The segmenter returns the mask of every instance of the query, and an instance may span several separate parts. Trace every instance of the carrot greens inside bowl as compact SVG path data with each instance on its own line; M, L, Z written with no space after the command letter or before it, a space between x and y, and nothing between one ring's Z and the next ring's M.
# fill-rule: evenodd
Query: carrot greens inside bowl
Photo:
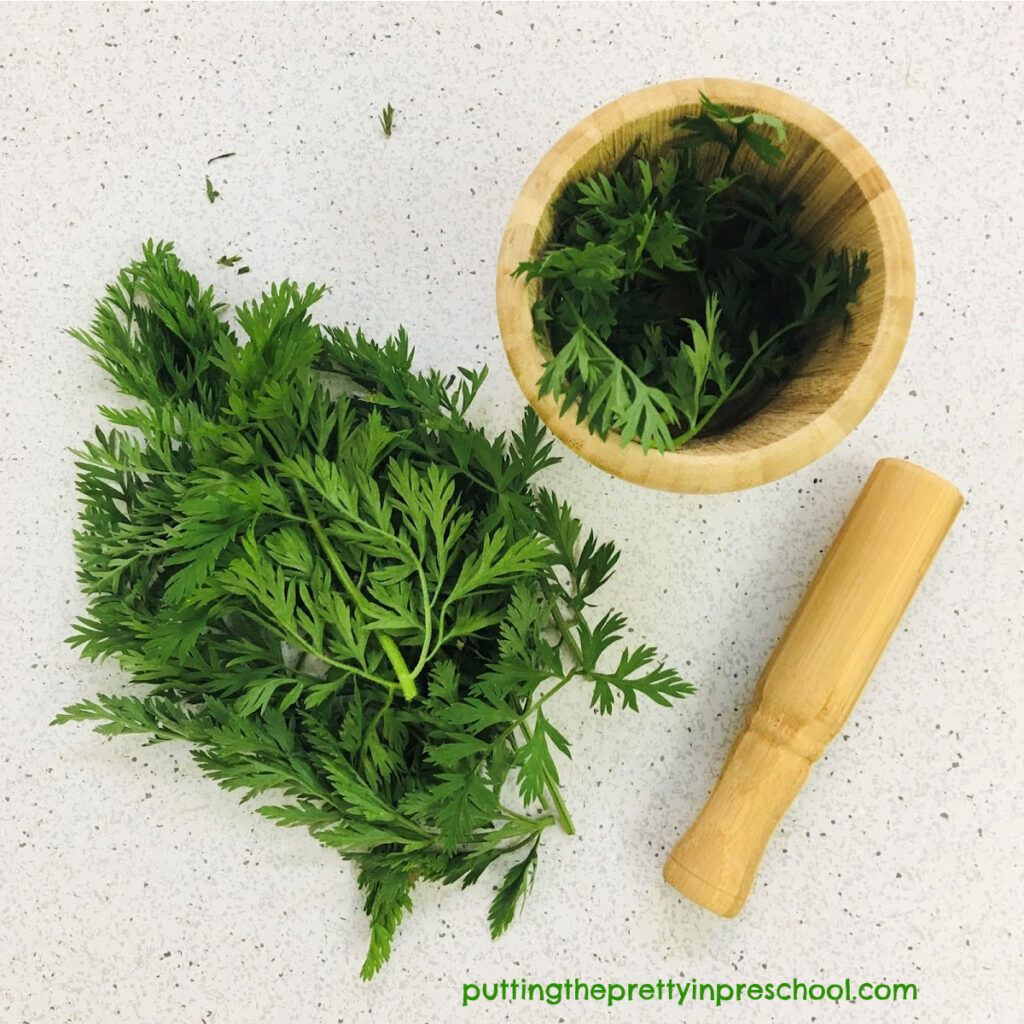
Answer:
M653 151L641 137L612 168L568 184L555 202L553 231L538 258L520 263L513 274L541 284L532 309L536 341L549 356L538 384L539 396L554 395L563 415L576 403L578 420L603 439L618 433L623 447L635 440L646 450L672 451L696 437L722 433L763 407L804 361L825 327L845 323L868 272L867 253L816 248L793 227L802 205L798 195L768 182L758 171L784 161L785 124L763 112L734 113L702 94L700 111L675 121L670 141Z

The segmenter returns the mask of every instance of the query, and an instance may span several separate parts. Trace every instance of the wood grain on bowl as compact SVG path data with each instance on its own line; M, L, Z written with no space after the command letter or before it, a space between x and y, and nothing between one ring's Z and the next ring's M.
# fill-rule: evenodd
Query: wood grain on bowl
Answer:
M771 87L725 79L691 79L657 85L625 96L599 109L570 130L542 159L525 184L513 208L499 251L496 286L499 327L510 366L525 394L551 431L582 457L618 477L650 487L679 492L710 493L741 489L772 481L804 467L834 447L855 428L883 392L901 356L910 327L914 297L914 266L910 235L902 209L884 173L866 149L835 120L800 99ZM750 418L718 436L697 438L673 452L644 451L637 443L622 446L617 435L600 439L571 410L562 416L555 396L538 397L537 384L548 356L536 341L531 309L541 283L510 276L521 263L536 259L547 244L553 229L552 206L568 184L601 170L609 170L642 137L654 150L670 139L672 122L699 111L701 92L738 113L756 109L782 118L787 129L786 157L778 167L758 166L759 175L777 184L783 194L794 191L804 204L795 226L815 247L867 251L870 276L862 287L848 329L837 328L820 337L812 355L771 401Z

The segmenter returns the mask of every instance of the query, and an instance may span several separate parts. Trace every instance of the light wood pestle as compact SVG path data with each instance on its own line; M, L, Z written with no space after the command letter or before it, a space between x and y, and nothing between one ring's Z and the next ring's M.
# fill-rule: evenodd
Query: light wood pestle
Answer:
M894 458L877 463L761 676L744 726L731 748L716 785L694 823L673 849L664 868L664 878L687 897L720 915L732 917L743 907L768 841L816 761L845 722L962 504L962 495L951 483L920 467Z

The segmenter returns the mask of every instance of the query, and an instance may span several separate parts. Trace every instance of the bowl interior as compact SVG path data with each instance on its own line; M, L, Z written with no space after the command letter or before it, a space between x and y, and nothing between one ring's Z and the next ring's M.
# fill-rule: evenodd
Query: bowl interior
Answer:
M905 224L885 176L860 144L828 116L786 94L764 87L722 80L672 83L635 93L603 108L568 133L540 164L523 191L504 240L498 283L499 317L510 362L526 394L555 433L590 460L617 474L651 486L677 490L710 491L750 486L788 473L828 450L858 422L887 383L905 340L912 300L912 263L909 289L903 273L899 297L893 293L892 248ZM719 435L695 439L675 452L644 454L645 466L636 462L639 444L628 445L625 460L613 450L622 448L617 436L602 442L576 421L574 413L559 416L554 404L536 400L536 386L545 357L534 340L530 310L541 282L510 287L500 279L523 260L535 259L547 244L553 229L553 204L568 184L601 170L608 171L642 138L654 152L670 138L672 122L699 109L698 88L736 113L756 109L781 117L787 128L786 157L777 168L767 167L746 150L736 164L776 184L782 194L797 193L803 205L795 228L823 254L830 248L867 252L870 276L860 289L849 326L826 329L813 342L813 354L769 403L748 419ZM905 263L909 258L909 237L896 254ZM522 351L524 328L535 356ZM880 339L886 352L870 366ZM713 480L701 480L702 468L712 469ZM515 314L501 308L510 302L517 306Z

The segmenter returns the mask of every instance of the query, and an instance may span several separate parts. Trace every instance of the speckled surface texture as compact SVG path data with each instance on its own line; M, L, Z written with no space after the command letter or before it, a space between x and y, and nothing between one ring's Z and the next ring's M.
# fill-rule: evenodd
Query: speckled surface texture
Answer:
M3 641L0 782L0 1021L16 1024L202 1024L642 1020L1018 1022L1024 993L1022 953L1022 544L1024 388L1020 350L1024 6L1005 4L210 5L0 5L0 635ZM183 749L98 738L84 726L47 727L60 706L121 683L115 668L83 664L61 643L82 603L73 576L73 447L114 392L62 328L87 322L100 289L148 236L174 239L183 258L235 302L284 275L330 284L320 315L381 334L405 324L424 364L493 366L478 417L495 430L513 425L523 404L501 354L492 299L494 259L505 220L525 175L563 131L605 101L653 82L702 74L754 79L790 90L828 111L866 144L889 175L906 211L917 251L919 298L907 352L886 394L855 434L809 469L751 492L698 499L640 490L571 458L547 476L591 526L623 547L619 572L603 594L700 687L681 709L599 721L574 694L559 709L576 753L563 775L579 836L547 838L533 894L507 936L492 944L485 929L489 884L464 892L422 888L387 969L369 986L357 980L366 930L352 870L305 835L274 828L200 775ZM759 670L875 459L906 456L957 482L967 504L858 706L782 823L741 917L721 921L662 884L662 858L703 801L744 712ZM910 981L920 989L915 1005L748 1002L723 1006L460 1004L462 983L500 980L772 982ZM253 271L244 278L213 263L225 253L239 252ZM393 137L383 138L375 117L387 100L397 108ZM208 172L223 197L210 207L202 183Z

